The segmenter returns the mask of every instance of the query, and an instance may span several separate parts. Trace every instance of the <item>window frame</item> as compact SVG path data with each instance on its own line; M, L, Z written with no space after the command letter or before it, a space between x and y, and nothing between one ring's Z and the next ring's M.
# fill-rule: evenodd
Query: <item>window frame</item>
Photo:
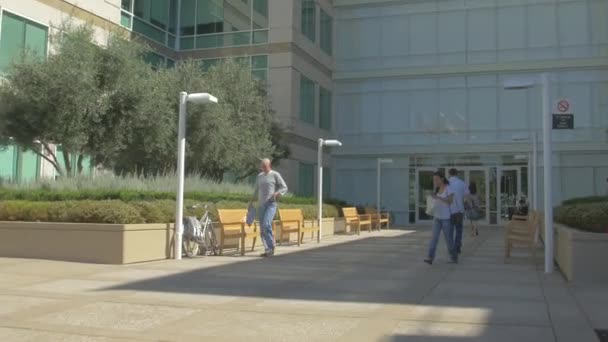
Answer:
M309 124L314 126L315 124L316 111L318 106L316 98L317 88L317 83L313 80L305 76L304 74L300 73L300 77L299 102L299 115L298 117L301 122ZM308 121L309 117L304 115L303 98L303 83L307 81L312 84L312 92L311 90L312 98L312 106L309 108L313 111L310 114L310 121Z
M51 29L50 25L44 23L38 20L32 18L28 16L22 15L15 11L9 10L3 7L0 7L0 40L2 35L2 26L5 12L11 15L41 26L45 28L47 32L46 39L46 44L44 58L47 59L50 53L50 38L51 34L50 33Z

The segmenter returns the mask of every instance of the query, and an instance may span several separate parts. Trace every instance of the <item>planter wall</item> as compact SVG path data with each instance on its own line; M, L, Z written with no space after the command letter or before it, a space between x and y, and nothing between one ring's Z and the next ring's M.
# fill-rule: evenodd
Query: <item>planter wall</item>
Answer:
M173 226L168 224L138 224L132 225L102 224L51 223L29 222L0 222L0 257L38 258L43 259L110 264L124 264L172 258L172 244L174 232Z
M566 277L570 281L581 283L608 284L608 268L605 261L608 260L608 234L583 232L560 224L555 224L555 235L554 239L555 247L555 260Z
M125 264L166 259L173 257L173 248L174 228L172 224L137 224L131 225L109 224L51 223L39 222L0 222L0 257L36 258L41 259L108 264ZM345 226L343 218L324 218L323 223L323 237L345 232ZM304 236L304 243L316 243L316 236L313 241L309 232ZM238 240L226 240L226 248L238 246ZM252 242L250 238L246 242L246 251L250 252ZM293 233L290 237L291 243L297 241L297 234ZM256 248L262 247L262 242L259 238L256 242ZM216 232L219 238L219 228Z

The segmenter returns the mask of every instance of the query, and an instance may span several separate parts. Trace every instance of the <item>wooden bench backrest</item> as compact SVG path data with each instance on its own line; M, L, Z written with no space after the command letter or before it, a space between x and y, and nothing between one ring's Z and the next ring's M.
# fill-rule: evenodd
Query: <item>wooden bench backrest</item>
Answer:
M348 208L343 208L343 213L346 223L348 223L354 221L358 221L359 219L358 213L356 208L352 207Z
M243 209L221 209L217 211L220 223L224 230L240 230L245 219L247 215L247 210Z
M279 209L279 214L281 222L286 226L290 226L289 227L297 225L296 221L300 223L300 227L302 227L304 218L303 217L303 213L301 209Z

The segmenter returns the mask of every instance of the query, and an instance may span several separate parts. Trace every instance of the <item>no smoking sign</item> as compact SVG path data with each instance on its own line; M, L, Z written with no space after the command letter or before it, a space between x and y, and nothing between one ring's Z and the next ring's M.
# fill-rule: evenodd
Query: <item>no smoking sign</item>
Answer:
M569 111L570 107L570 103L566 100L559 100L557 104L557 108L560 113L566 113Z

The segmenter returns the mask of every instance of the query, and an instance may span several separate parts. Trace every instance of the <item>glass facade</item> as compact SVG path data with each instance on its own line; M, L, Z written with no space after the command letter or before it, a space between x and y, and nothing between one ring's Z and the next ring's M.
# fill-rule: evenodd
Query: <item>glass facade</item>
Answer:
M310 197L314 195L314 164L310 164L301 162L299 164L298 190L298 195L301 196Z
M0 41L0 73L4 70L17 58L19 58L24 50L30 51L41 58L46 58L48 43L48 28L44 26L3 10L2 15L2 21Z
M331 173L331 169L324 166L323 171L323 198L331 198L332 189L332 185L331 178L332 180Z
M208 59L200 60L201 64L201 67L205 72L222 61L231 58L240 63L248 63L251 69L252 75L255 79L261 81L266 82L268 75L268 67L269 67L267 55L258 55L254 56L245 56L224 58L220 58Z
M312 124L314 124L315 120L315 83L311 80L302 75L301 74L300 83L300 119L305 122Z
M174 49L176 48L177 10L178 0L122 0L121 5L121 25L130 29L158 43Z
M316 6L314 0L302 0L301 19L301 31L303 35L313 42L316 42Z
M330 91L322 87L319 87L319 127L328 131L332 130L331 129L332 113L332 95Z
M322 50L326 53L331 56L333 52L333 18L327 13L323 10L321 10L320 35L320 46Z
M180 50L215 48L268 43L268 0L183 0L181 4L180 21Z

